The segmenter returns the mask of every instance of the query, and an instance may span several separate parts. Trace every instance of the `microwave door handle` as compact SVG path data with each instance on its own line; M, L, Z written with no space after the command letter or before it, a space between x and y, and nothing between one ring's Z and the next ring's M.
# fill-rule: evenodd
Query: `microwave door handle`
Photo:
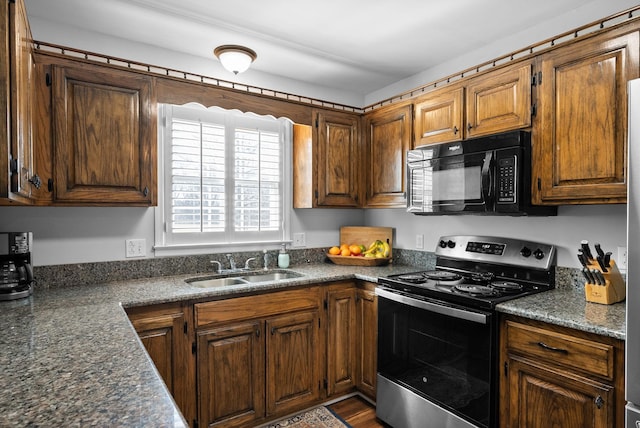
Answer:
M488 205L490 203L493 192L493 178L492 167L494 152L487 152L484 160L481 172L482 180L482 190L485 201Z

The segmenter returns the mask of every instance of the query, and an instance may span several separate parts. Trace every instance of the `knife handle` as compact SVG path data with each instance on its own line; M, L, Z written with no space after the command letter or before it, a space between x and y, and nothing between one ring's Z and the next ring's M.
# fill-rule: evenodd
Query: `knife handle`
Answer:
M601 272L603 272L605 273L609 271L606 269L604 261L602 257L598 256L597 259L596 259L600 268Z
M605 254L601 247L599 243L595 243L594 246L595 249L597 254L602 258L604 258Z

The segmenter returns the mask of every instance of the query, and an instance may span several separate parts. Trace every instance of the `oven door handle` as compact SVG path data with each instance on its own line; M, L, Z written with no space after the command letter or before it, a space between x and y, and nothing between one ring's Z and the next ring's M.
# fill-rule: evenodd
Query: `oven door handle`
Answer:
M484 313L477 312L466 309L462 309L450 306L417 299L385 289L377 286L374 293L379 296L396 302L432 312L465 320L480 324L487 324L489 315Z

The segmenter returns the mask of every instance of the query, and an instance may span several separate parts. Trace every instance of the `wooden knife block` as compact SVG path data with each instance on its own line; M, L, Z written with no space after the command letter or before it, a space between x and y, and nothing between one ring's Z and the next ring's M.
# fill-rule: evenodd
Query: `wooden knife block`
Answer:
M598 285L593 283L585 282L585 293L587 301L602 304L613 304L622 301L626 298L626 288L625 283L620 273L614 260L612 258L607 272L602 272L600 268L598 264L591 264L586 267L590 270L595 269L601 271L605 281L605 285Z

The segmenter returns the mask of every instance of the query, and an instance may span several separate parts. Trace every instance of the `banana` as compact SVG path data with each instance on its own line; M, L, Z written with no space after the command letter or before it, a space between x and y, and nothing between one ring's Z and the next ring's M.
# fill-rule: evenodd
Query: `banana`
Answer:
M382 242L383 246L383 253L385 258L390 256L390 247L388 243L389 242L384 241Z
M363 254L365 255L370 254L372 254L377 250L379 241L373 241L367 249Z

